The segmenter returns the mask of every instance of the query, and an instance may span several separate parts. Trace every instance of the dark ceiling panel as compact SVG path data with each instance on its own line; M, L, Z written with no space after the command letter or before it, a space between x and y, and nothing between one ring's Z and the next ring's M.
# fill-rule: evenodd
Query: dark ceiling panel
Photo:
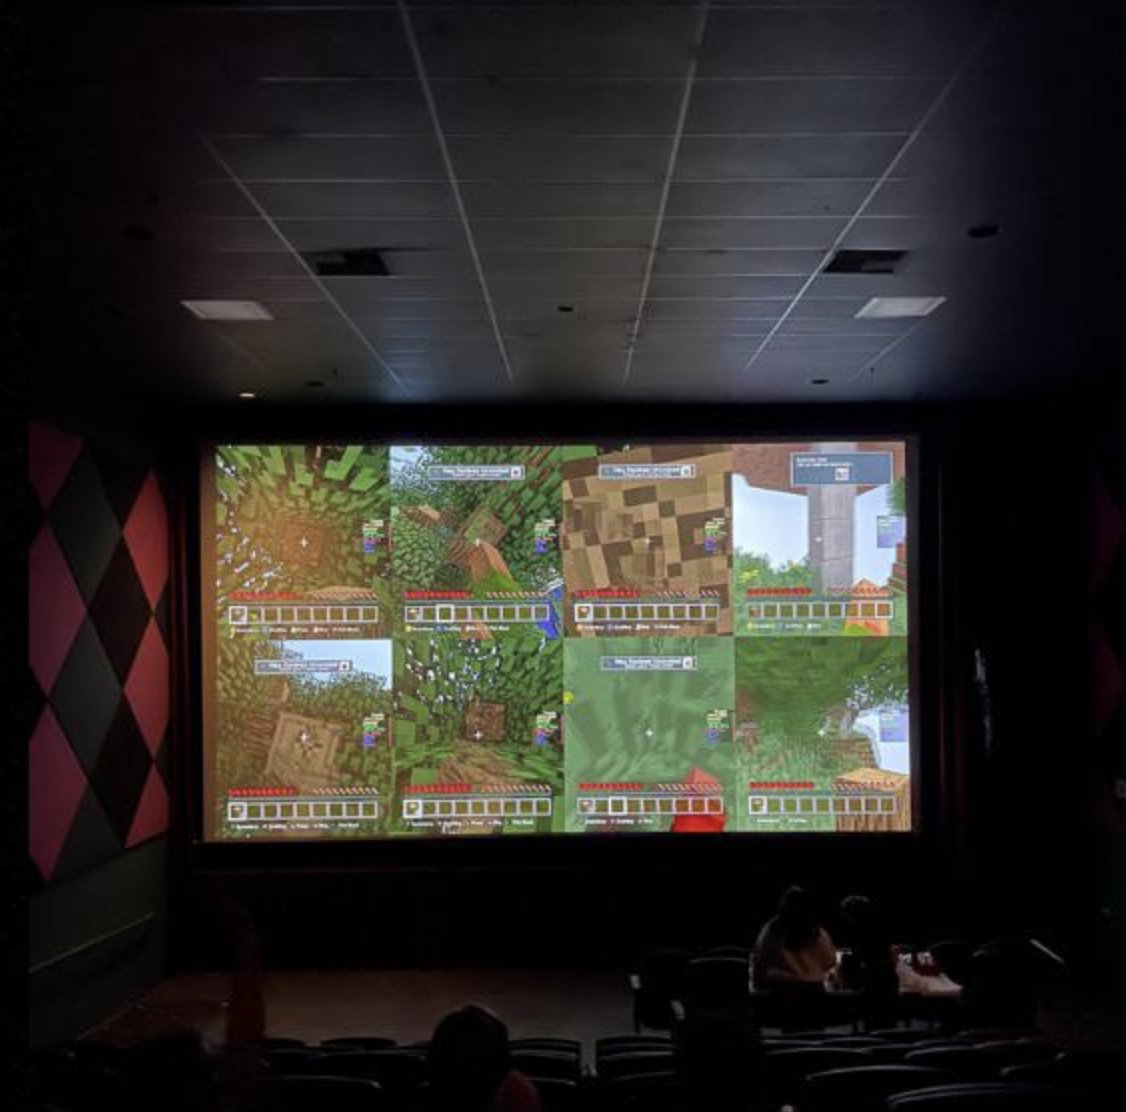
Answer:
M287 249L285 244L267 222L259 218L214 218L191 222L180 227L175 234L175 239L187 246L197 246L208 251L239 251L260 253Z
M639 245L636 249L563 249L557 250L491 249L480 252L486 275L502 275L508 280L606 276L616 278L642 278L647 254Z
M695 88L687 121L687 133L790 132L906 132L914 128L941 87L937 81L915 78L871 79L782 79L767 82L747 81L701 83Z
M600 321L628 322L634 319L637 309L637 297L614 300L606 297L589 299L573 298L564 304L571 306L571 311L564 314L558 312L559 299L554 297L524 297L509 295L494 296L494 308L500 321L537 319L544 318L550 320L560 316L566 316L569 322Z
M669 193L667 213L670 217L681 216L723 217L728 216L791 216L798 215L821 216L852 216L874 184L867 181L808 181L720 183L673 183Z
M464 250L393 249L380 252L391 275L406 277L474 277L475 273L471 256Z
M766 298L719 301L703 300L669 299L648 301L645 308L646 320L659 320L686 319L720 321L753 320L774 320L783 312L789 300L784 298Z
M245 134L274 139L306 136L310 134L340 136L431 135L431 129L421 88L414 80L259 81L200 88L195 122L209 133L220 135Z
M590 299L611 299L636 298L640 291L640 281L630 276L604 275L541 275L511 274L502 270L494 270L489 278L489 286L493 296L537 297L564 301L568 295Z
M848 178L875 179L882 174L906 137L906 133L873 135L824 133L816 135L791 135L702 137L686 135L681 143L675 176L677 180L743 179Z
M654 275L684 276L697 275L709 276L754 275L807 276L819 263L825 253L818 249L745 249L713 248L665 250L658 253L654 267Z
M683 85L683 81L597 81L583 82L551 81L451 81L435 82L433 88L443 129L452 135L544 135L617 134L652 135L673 134Z
M462 185L462 193L470 217L517 217L521 218L580 217L643 217L655 220L661 190L658 185L607 183L576 184L572 183L534 184L522 183L500 184L469 184Z
M450 219L412 220L385 220L285 219L277 222L284 237L298 251L327 251L349 249L375 248L381 251L428 250L453 251L465 249L464 231L459 221Z
M662 246L666 249L688 248L701 249L713 248L724 250L743 248L827 248L845 226L845 220L837 218L816 218L794 219L771 218L738 220L728 219L694 219L669 217L664 224Z
M443 217L455 220L457 213L450 188L446 183L368 183L333 182L329 183L261 183L250 187L255 200L273 219L314 218L344 220L423 218Z
M484 304L479 295L459 300L423 299L388 299L375 302L354 304L349 310L349 315L361 325L369 321L414 321L475 320L484 317L486 312Z
M157 72L163 79L189 82L235 80L266 76L298 78L370 75L409 76L415 72L397 12L392 8L346 9L276 6L254 10L217 5L154 8L150 5L147 11L136 12L121 27L128 37L119 49L125 66L163 58L167 64Z
M356 321L362 332L379 347L385 342L422 339L446 344L459 350L462 343L495 343L495 336L490 322L482 316L472 317L461 320L408 320L373 317L359 317Z
M508 220L479 218L473 221L474 234L479 248L484 251L498 251L607 247L641 249L647 246L652 235L653 219L618 219L601 221L588 219L524 220Z
M719 7L710 15L700 62L701 75L786 74L844 74L889 76L926 73L944 74L968 47L992 4L971 4L950 0L943 4L782 6L766 5L749 10Z
M646 137L553 135L549 136L522 135L463 138L451 136L448 144L459 178L465 181L500 181L513 183L539 181L562 182L584 182L605 181L659 183L662 179L671 147L671 137L663 135Z
M649 290L650 299L682 298L719 299L769 297L791 297L797 294L803 279L798 277L713 277L697 276L675 277L657 275L653 278Z
M321 181L354 179L370 181L447 181L437 144L428 136L380 138L338 138L278 137L214 138L215 146L234 173L245 181Z
M363 314L365 310L416 302L425 304L433 301L480 302L480 288L474 276L449 278L432 278L428 277L408 278L385 277L323 278L322 283L342 308L349 313Z
M703 343L725 341L752 341L756 343L768 334L775 322L776 317L768 315L757 319L740 319L720 321L696 319L646 319L643 323L641 335L644 339L672 344Z
M539 10L516 7L501 9L490 7L464 12L455 8L415 15L415 25L430 74L435 77L477 75L542 77L546 75L578 77L617 76L683 76L689 65L698 17L694 10L655 6L630 8L612 7L577 9L573 6L546 7Z
M203 252L195 253L184 280L202 280L213 277L220 277L225 280L305 277L306 272L298 256L283 250L261 252L253 251L223 251Z

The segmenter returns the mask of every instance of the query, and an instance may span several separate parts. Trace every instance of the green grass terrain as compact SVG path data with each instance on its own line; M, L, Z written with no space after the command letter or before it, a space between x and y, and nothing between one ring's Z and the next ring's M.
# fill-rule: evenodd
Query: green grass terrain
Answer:
M637 781L647 783L681 780L697 765L724 784L727 808L735 802L731 792L734 769L730 740L711 747L705 743L706 715L710 710L734 708L733 658L734 642L731 638L635 637L628 638L572 639L565 642L566 716L566 767L569 801L573 802L580 782ZM602 655L696 656L698 665L695 671L648 673L605 673L599 668ZM584 829L577 816L568 811L567 830Z
M804 638L738 638L735 647L736 707L736 765L741 794L749 780L811 780L817 790L828 790L836 777L857 767L847 744L856 715L882 707L907 704L908 692L907 641L903 638L808 637ZM802 819L803 830L834 830L833 817ZM745 799L737 812L746 819Z
M452 779L480 784L493 781L546 782L552 787L558 815L563 803L563 755L560 745L538 746L533 743L537 713L562 710L562 640L544 640L538 631L522 631L514 636L485 640L417 635L401 637L395 647L394 781L400 794L406 786ZM504 704L504 740L476 741L466 737L465 714L472 700ZM394 831L403 833L409 830L397 817ZM540 820L544 832L552 828L553 820Z

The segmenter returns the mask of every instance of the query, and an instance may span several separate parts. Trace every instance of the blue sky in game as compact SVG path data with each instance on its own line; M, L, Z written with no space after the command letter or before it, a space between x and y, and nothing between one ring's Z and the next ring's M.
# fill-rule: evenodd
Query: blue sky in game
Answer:
M733 538L736 551L766 553L774 567L802 560L808 553L808 502L806 496L764 489L750 486L742 475L732 474ZM878 517L888 513L887 501L889 487L878 487L856 497L854 520L855 540L854 573L856 580L863 578L878 584L886 583L896 556L894 548L881 549L876 546Z
M389 470L392 481L404 470L418 461L425 449L420 445L392 445L389 452Z
M299 641L284 641L281 646L286 654L294 654L308 661L341 660L351 660L353 672L378 676L383 679L385 688L390 688L392 681L392 642L388 640L303 640ZM336 678L337 673L310 673L309 678L329 682Z
M908 713L906 707L891 707L874 710L858 716L853 727L868 737L875 743L878 767L887 771L910 774L910 747L906 740L909 736ZM881 713L897 719L899 734L905 740L884 740L884 735L890 733L887 724L881 722Z

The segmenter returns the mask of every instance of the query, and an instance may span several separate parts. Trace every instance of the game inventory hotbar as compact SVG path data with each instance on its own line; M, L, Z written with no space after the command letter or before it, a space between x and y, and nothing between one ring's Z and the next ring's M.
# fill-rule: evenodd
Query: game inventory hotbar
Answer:
M233 789L228 794L226 817L230 823L278 822L291 823L373 820L379 819L380 809L377 789L331 788L313 792L296 792L274 789Z
M577 787L580 793L576 799L576 809L580 817L607 816L672 817L686 815L720 815L724 813L724 802L721 785L713 781L701 783L684 782L632 783L582 783Z
M894 814L898 807L894 796L887 794L863 795L840 795L824 792L753 794L748 796L748 813L752 818L761 817L868 816L885 816Z
M227 615L228 622L232 627L289 626L378 625L380 621L380 609L378 605L367 603L346 604L319 602L315 603L281 604L241 604L228 606Z
M511 783L489 784L436 783L412 785L405 790L401 805L402 817L406 820L502 820L508 818L544 818L553 815L553 802L550 785L543 783Z
M854 591L831 595L815 595L807 588L760 588L747 590L747 617L752 620L807 619L892 619L894 612L894 601L888 591L871 591L860 594Z
M719 602L697 599L670 600L666 599L580 601L573 604L574 621L578 624L599 626L626 623L633 625L652 622L673 622L679 625L694 622L719 622L721 608Z
M409 625L506 624L540 624L551 620L551 606L545 600L464 599L410 600L403 608L404 621Z

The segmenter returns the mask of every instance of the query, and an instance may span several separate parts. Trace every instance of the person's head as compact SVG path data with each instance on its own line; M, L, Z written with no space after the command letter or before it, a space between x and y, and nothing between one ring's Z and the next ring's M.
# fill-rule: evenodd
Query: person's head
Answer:
M866 926L872 922L874 915L874 909L872 903L867 897L860 894L854 894L844 898L840 905L840 916L843 924L853 932L862 932Z
M882 932L877 921L876 909L871 900L862 894L853 894L844 898L839 905L839 930L836 936L847 946L862 946L876 939Z
M501 1020L487 1010L476 1005L469 1005L446 1015L435 1028L429 1047L429 1065L431 1089L440 1104L455 1098L463 1108L486 1104L502 1082L509 1069L509 1048L507 1028Z
M790 949L798 948L810 945L815 941L820 927L820 918L815 900L809 892L799 886L792 886L783 893L778 905L777 918L780 937L783 945Z

